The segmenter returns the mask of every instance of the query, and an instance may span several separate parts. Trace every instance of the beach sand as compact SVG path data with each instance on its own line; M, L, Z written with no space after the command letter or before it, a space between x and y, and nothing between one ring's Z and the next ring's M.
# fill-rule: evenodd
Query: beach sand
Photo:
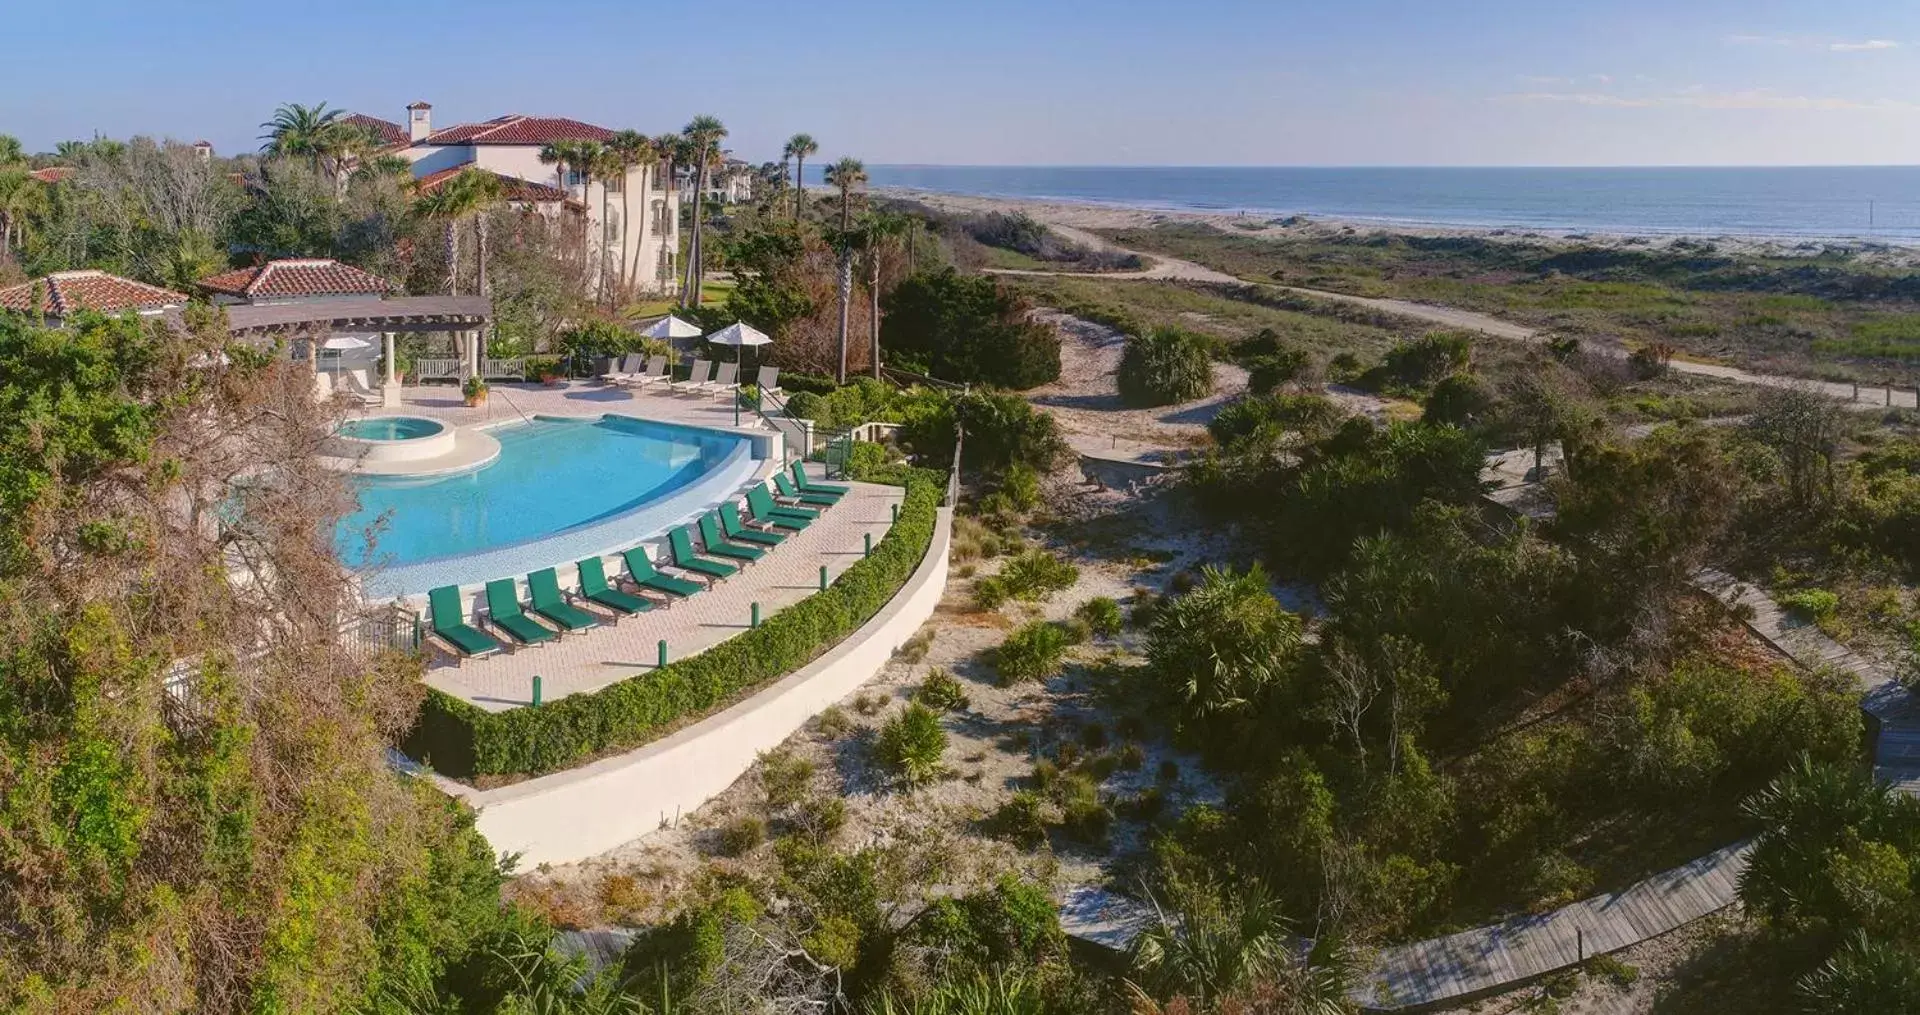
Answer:
M1089 230L1141 229L1164 224L1203 224L1238 235L1284 239L1305 239L1366 236L1468 237L1531 245L1662 251L1680 247L1692 253L1805 258L1843 254L1855 258L1855 263L1920 269L1920 247L1848 239L1770 238L1761 236L1641 234L1363 222L1301 215L1281 216L1220 211L1180 210L1085 202L951 194L900 188L876 188L877 194L915 201L943 211L1022 213L1079 242L1101 245Z

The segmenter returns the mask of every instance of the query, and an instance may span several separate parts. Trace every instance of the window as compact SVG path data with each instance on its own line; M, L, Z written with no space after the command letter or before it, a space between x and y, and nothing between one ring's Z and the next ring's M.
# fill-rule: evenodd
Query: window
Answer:
M613 194L618 194L623 192L624 188L624 177L615 176L603 179L603 184L608 193Z
M610 208L607 213L607 218L605 224L605 237L607 242L612 243L619 242L623 237L619 210Z

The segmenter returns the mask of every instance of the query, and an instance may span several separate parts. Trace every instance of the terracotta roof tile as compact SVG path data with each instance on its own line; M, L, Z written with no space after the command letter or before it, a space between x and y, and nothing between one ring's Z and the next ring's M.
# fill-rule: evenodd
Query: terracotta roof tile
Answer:
M555 187L484 169L502 182L504 200L537 203L564 202L578 206L579 202L569 197L567 193ZM446 182L471 167L471 163L434 172L417 180L416 185L419 194L432 193Z
M77 172L77 168L64 166L55 166L33 170L28 174L35 179L48 184L54 184L70 177Z
M305 296L356 294L383 294L394 287L387 280L331 259L283 259L256 266L222 273L200 280L199 285L210 292L250 299L287 298Z
M614 136L614 131L568 118L532 117L516 114L509 114L483 123L458 125L434 132L426 138L425 143L436 145L460 145L481 144L504 145L538 145L567 140L608 141Z
M360 113L350 113L342 118L342 122L370 129L379 137L383 144L390 146L406 145L410 139L408 131L399 124L380 118Z
M190 300L186 295L96 270L78 270L53 273L41 279L0 290L0 309L63 316L85 309L111 314L129 310L154 310L184 305Z

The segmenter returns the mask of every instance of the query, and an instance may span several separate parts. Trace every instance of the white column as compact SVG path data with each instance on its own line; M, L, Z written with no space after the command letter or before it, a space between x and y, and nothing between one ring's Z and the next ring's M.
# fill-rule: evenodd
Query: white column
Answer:
M396 371L396 338L394 332L384 332L383 337L385 360L385 375L381 393L383 407L393 408L401 405L402 401L401 389Z

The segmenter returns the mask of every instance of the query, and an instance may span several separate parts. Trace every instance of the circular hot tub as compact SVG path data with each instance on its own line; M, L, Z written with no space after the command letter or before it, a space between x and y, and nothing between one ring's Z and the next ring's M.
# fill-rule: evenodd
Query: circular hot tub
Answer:
M440 457L454 451L455 432L442 422L422 417L390 415L359 418L343 422L335 432L335 450L340 456L354 458L364 462L401 462Z

